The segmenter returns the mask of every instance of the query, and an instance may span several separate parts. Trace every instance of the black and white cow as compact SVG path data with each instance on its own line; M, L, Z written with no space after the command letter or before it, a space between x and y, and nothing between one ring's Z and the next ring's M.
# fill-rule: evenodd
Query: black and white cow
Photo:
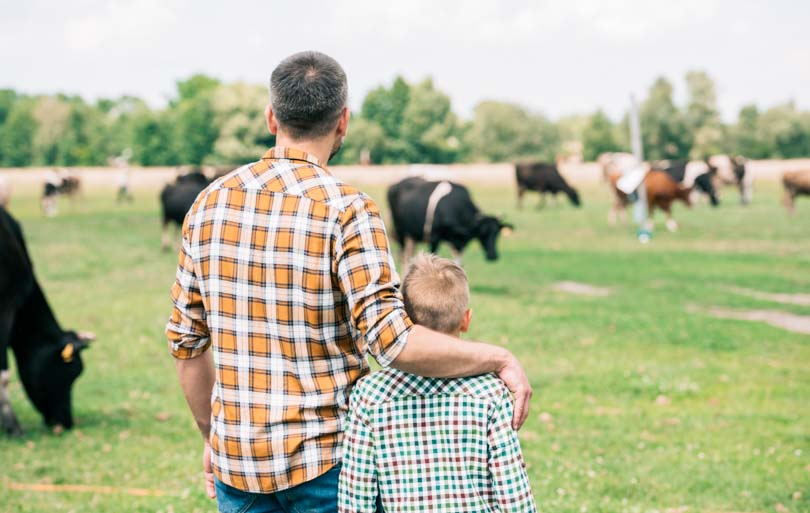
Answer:
M81 194L81 183L80 179L72 174L67 169L63 169L58 172L51 171L47 174L43 189L41 200L41 207L42 211L46 216L51 217L57 214L57 198L61 195L66 196L74 200Z
M654 161L651 165L652 170L664 171L678 183L687 189L691 188L696 191L705 194L709 199L711 205L715 207L719 205L719 201L714 184L713 178L716 173L716 169L711 166L708 162L700 161L676 161L664 160L662 161Z
M463 250L471 240L476 239L482 244L487 261L495 261L498 257L496 242L502 230L512 230L513 226L503 222L497 217L483 214L473 202L467 188L455 183L444 181L429 181L416 177L410 177L393 185L388 189L387 197L393 220L393 234L403 251L403 262L408 262L413 255L414 247L417 242L429 243L430 251L435 253L441 242L446 242L450 245L455 259L460 261Z
M545 205L546 193L551 193L554 199L559 192L565 193L574 206L580 207L580 200L578 192L566 182L559 172L557 164L542 162L527 162L515 164L517 186L518 208L522 208L523 196L528 191L540 192L541 198L540 208Z
M172 223L178 228L182 226L185 216L200 193L209 185L210 181L201 171L193 171L177 177L174 183L167 184L161 192L160 197L162 216L162 229L161 246L164 251L169 250L170 242L169 227Z
M80 353L92 339L92 335L62 330L51 309L36 279L19 224L4 208L0 207L0 430L10 434L21 434L22 430L12 409L8 393L9 372L8 367L8 349L13 352L24 390L35 407L42 415L46 424L57 430L73 427L71 392L72 384L84 369Z
M740 196L740 201L742 205L746 205L751 202L753 193L753 176L748 167L748 160L742 156L714 155L708 159L708 163L718 171L713 177L714 184L719 193L720 189L726 186L733 186L738 189Z

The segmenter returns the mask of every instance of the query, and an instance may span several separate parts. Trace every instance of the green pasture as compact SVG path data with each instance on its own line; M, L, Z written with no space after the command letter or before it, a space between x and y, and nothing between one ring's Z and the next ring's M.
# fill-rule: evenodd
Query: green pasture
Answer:
M548 512L810 512L810 337L757 322L713 318L706 307L771 310L810 316L810 306L777 303L740 295L731 286L778 293L810 293L810 200L799 201L795 217L789 219L780 205L777 184L757 184L753 205L741 208L729 189L719 209L674 207L682 230L670 235L660 221L651 245L639 246L630 225L610 227L605 222L610 197L601 185L582 188L584 207L578 211L563 201L537 211L530 196L523 212L515 209L512 187L473 187L473 196L486 211L503 214L517 229L500 243L501 261L487 264L476 242L464 256L471 283L474 314L471 338L504 345L521 358L535 389L530 418L519 435L539 509ZM96 189L77 206L63 200L59 217L46 219L39 212L35 190L16 191L10 210L22 222L39 278L63 327L95 331L99 340L84 354L85 370L73 389L77 428L60 436L49 433L25 397L15 374L10 395L27 434L21 439L0 438L0 512L104 511L175 512L214 511L215 504L204 497L200 462L202 443L181 394L162 332L170 307L168 291L174 275L175 255L160 252L157 190L139 190L132 205L116 206L113 189ZM43 483L116 487L108 493L32 491L17 486ZM611 290L605 298L555 291L554 283L571 280ZM133 496L118 488L137 488L163 492L162 496ZM369 193L383 200L383 188L370 188Z

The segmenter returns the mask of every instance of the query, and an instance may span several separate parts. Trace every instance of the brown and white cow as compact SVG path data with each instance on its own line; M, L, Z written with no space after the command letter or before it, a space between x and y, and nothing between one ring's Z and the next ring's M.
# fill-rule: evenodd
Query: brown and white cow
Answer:
M784 196L783 201L788 213L792 215L795 210L795 199L797 196L804 195L810 196L810 169L804 170L789 171L784 173L782 180L784 188Z
M644 178L644 182L649 219L648 223L652 225L655 209L658 208L665 212L667 229L672 232L677 231L678 225L672 216L671 207L675 201L681 201L691 208L691 202L690 198L694 185L687 187L679 183L666 172L661 170L649 170ZM614 206L611 211L612 215L609 219L615 222L619 208L623 215L630 202L628 196L617 186L621 175L614 173L608 176L615 199Z

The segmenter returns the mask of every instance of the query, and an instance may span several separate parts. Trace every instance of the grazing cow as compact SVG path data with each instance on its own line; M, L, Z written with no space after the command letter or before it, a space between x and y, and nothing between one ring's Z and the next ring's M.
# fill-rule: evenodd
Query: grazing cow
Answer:
M806 195L810 196L810 170L786 171L782 178L784 190L784 204L789 214L793 214L795 210L795 198L800 195Z
M671 217L671 204L677 200L683 201L687 206L691 206L690 195L694 187L685 187L677 182L666 171L656 170L650 170L645 176L643 181L645 188L649 219L651 225L655 209L659 208L667 214L666 226L669 231L677 231L678 227L677 222ZM623 210L630 202L628 196L618 188L617 184L621 176L615 173L608 176L616 199L615 205L619 205Z
M7 207L10 200L11 192L11 186L7 178L0 176L0 207Z
M556 164L541 162L533 163L519 163L515 165L518 190L518 208L522 208L523 198L526 191L535 191L540 193L541 201L538 206L543 207L546 202L546 193L551 193L556 200L557 193L562 192L566 194L573 205L579 208L580 200L578 192L568 184L559 172Z
M714 207L718 206L719 202L712 178L716 173L716 169L711 166L708 162L698 161L692 161L688 162L663 160L664 161L656 161L651 164L651 169L663 171L670 175L674 180L686 188L691 188L704 194L708 197L711 204Z
M8 348L14 353L21 382L27 395L37 410L41 413L46 424L56 431L72 428L71 387L84 368L80 354L92 339L92 335L62 330L49 306L33 272L20 226L4 208L0 208L0 429L9 434L21 434L22 430L12 409L8 393L9 374L8 367Z
M174 183L166 185L161 192L160 197L162 212L162 228L161 247L164 252L169 249L170 243L169 226L173 223L177 228L181 228L186 215L199 194L209 185L210 181L201 171L195 170L177 177Z
M413 255L415 242L424 242L430 244L430 251L435 253L440 243L444 241L449 243L455 259L460 262L462 251L472 239L478 239L482 246L488 261L497 260L498 256L496 245L497 239L503 229L512 230L512 226L503 222L497 217L482 214L471 198L468 190L464 186L446 181L439 182L429 181L416 177L410 177L390 186L387 196L392 215L394 236L402 250L403 262L408 262Z
M50 172L46 178L41 199L41 207L44 214L49 217L56 215L57 211L57 197L61 195L74 199L80 194L81 188L81 183L79 178L71 174L66 170L61 170L58 174L54 172Z
M717 155L713 155L708 160L709 165L716 169L716 173L713 177L714 186L718 191L725 186L734 186L738 188L740 195L740 200L741 204L746 205L751 202L753 190L753 177L751 173L748 169L748 160L741 156Z

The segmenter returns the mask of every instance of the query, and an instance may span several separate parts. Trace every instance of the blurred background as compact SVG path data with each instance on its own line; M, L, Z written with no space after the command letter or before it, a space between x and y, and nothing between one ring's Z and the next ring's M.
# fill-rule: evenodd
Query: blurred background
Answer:
M539 509L564 512L810 512L810 213L810 145L810 2L785 0L757 3L718 0L650 1L303 1L79 0L68 2L30 0L0 6L0 204L20 223L37 278L60 325L97 335L82 355L85 370L72 387L74 428L63 431L46 426L21 385L11 350L9 396L25 434L0 434L0 511L214 511L216 505L204 497L198 433L183 399L162 331L171 308L168 292L176 267L177 228L163 232L161 193L193 171L203 172L202 182L258 159L274 142L263 121L269 75L280 60L298 50L318 50L337 58L348 74L352 117L344 146L329 170L377 199L391 232L386 189L405 176L448 179L468 187L477 206L515 227L497 240L499 260L488 263L477 240L464 253L475 317L470 337L506 346L525 364L535 389L531 417L519 435ZM742 172L725 181L709 167L720 205L697 196L673 204L674 231L663 230L661 211L653 214L653 242L639 245L634 221L609 167L631 150L631 96L637 102L641 147L648 168L672 169L677 163L738 162ZM528 188L519 209L516 163L528 163L560 191L578 190L576 203ZM752 187L750 201L742 202L742 175ZM672 182L675 192L692 192L692 185Z

